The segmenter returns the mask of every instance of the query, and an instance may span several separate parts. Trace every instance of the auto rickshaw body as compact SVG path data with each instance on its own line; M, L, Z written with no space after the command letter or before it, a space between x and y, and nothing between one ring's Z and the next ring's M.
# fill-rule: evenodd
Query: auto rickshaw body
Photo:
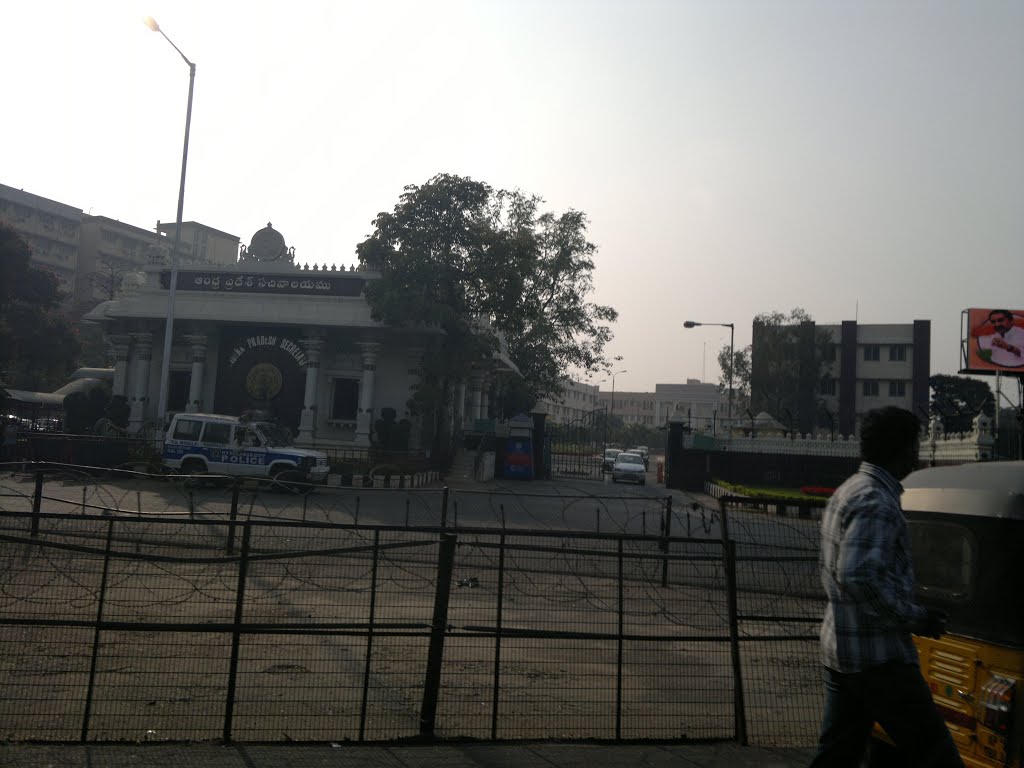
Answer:
M946 634L937 639L915 637L922 672L930 687L936 705L945 720L967 768L1024 767L1024 708L1019 701L1024 680L1024 461L979 463L919 470L905 478L902 504L910 532L918 599L922 604L945 611L950 616Z

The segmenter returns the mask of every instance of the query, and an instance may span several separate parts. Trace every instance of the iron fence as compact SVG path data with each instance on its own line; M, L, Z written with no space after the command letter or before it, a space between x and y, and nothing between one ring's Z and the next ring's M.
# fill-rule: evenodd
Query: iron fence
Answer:
M727 499L719 509L671 504L669 498L516 496L443 489L321 489L312 494L277 493L235 482L222 489L132 475L103 476L68 470L4 476L0 487L0 738L9 740L90 741L218 739L226 741L388 741L408 738L551 739L733 739L778 745L813 744L821 712L816 633L822 602L811 581L817 543L813 518L734 508Z

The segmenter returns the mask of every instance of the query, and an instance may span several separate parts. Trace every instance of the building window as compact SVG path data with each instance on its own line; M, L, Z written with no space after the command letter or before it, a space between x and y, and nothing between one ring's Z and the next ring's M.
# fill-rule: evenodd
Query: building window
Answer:
M889 381L889 397L899 397L901 398L906 396L906 381Z
M889 347L889 360L894 361L905 362L907 359L907 347L904 345L893 345Z
M826 377L821 381L820 392L823 396L835 396L837 389L837 380L830 377Z
M333 386L332 405L330 418L333 420L352 421L356 419L358 411L359 385L359 379L334 378Z
M863 381L863 395L870 397L879 395L879 385L878 381L871 380Z
M866 361L880 361L880 345L865 345L863 359Z
M828 344L825 349L824 354L824 362L835 362L837 358L837 344Z

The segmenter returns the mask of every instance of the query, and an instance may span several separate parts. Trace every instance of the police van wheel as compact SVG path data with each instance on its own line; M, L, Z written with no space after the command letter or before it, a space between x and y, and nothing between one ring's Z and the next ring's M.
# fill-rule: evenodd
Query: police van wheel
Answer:
M182 462L180 469L180 474L187 476L195 476L205 474L207 469L204 463L197 459L188 459ZM187 487L193 487L199 484L200 480L195 477L186 477L185 482Z

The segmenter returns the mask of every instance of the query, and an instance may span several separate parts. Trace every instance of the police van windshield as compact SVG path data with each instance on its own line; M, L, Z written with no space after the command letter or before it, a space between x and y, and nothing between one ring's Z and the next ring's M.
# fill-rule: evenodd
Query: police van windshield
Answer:
M292 438L289 430L279 425L271 424L261 424L256 427L268 447L287 447L292 445Z

